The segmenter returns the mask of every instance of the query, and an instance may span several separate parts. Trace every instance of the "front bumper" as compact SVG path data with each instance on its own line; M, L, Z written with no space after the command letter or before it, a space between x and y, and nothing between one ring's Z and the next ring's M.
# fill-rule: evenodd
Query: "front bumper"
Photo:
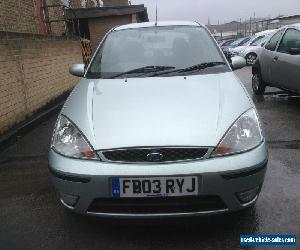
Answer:
M258 193L249 203L243 204L237 198L236 193L246 191L262 185L265 176L268 154L264 141L260 146L250 151L235 155L196 161L167 164L151 164L153 165L107 163L103 162L73 159L62 156L51 150L49 154L49 168L54 186L57 191L65 194L79 196L79 200L74 207L69 206L61 200L64 206L77 213L91 215L106 217L178 217L196 215L203 215L214 214L237 211L253 205L258 197ZM214 197L222 201L225 206L204 206L204 209L194 210L180 210L175 209L167 212L152 212L151 210L146 212L136 213L134 209L130 212L118 212L106 210L96 210L90 208L99 200L105 200L116 202L112 199L111 186L111 178L116 177L175 176L184 176L186 175L197 175L199 180L199 196L195 198L212 200ZM122 199L119 199L120 205L122 205ZM135 206L134 202L130 205ZM179 202L181 198L177 198Z

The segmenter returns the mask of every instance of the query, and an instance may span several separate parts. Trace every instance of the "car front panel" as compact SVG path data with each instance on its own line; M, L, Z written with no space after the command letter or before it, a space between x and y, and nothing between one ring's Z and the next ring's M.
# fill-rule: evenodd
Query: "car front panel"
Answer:
M62 156L51 150L49 157L49 166L54 186L58 192L71 195L80 196L77 204L73 207L63 204L67 207L77 213L102 216L125 217L185 216L230 212L239 210L251 205L256 201L257 196L250 203L242 204L237 198L236 193L252 189L256 187L261 187L265 175L267 159L267 150L264 142L256 148L250 151L226 157L219 157L194 161L186 162L163 164L131 164L81 160L68 158ZM194 208L188 207L184 207L180 210L178 210L187 197L177 197L175 200L179 205L172 210L172 206L167 212L160 212L160 210L153 210L153 204L148 205L138 212L135 212L134 207L138 199L131 199L132 203L124 198L113 198L112 193L111 182L112 178L119 177L159 177L162 176L198 176L198 196L190 199L197 199L190 201L191 206L195 204ZM120 207L125 202L129 202L130 210L115 210L116 207ZM104 204L106 209L95 203L100 201L109 202L111 210L107 209L107 204ZM167 199L163 199L155 205L156 209L160 202L162 207ZM206 202L206 206L203 208L202 200ZM147 198L144 202L148 203L151 198ZM207 202L211 202L211 206L207 206ZM174 204L172 198L169 204ZM117 206L112 207L112 203Z

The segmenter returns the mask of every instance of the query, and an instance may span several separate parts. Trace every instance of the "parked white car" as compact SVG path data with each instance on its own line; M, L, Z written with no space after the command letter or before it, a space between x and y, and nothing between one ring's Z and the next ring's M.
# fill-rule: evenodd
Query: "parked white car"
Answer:
M229 51L234 55L238 55L243 57L246 59L247 65L253 65L255 61L261 52L262 51L262 47L265 43L276 31L277 30L267 30L255 34L253 37L246 45L233 48Z

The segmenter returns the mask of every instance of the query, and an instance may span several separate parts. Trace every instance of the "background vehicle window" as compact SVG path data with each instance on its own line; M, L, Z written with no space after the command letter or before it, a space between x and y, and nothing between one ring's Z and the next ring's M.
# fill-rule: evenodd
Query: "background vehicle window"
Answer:
M277 51L283 53L290 53L290 49L300 49L300 31L299 31L295 29L288 29L281 41Z
M239 39L231 43L230 45L235 46L236 46L243 42L244 40L244 38L240 38L242 39Z
M254 39L250 44L250 46L257 46L260 42L261 41L265 38L264 34L263 36L259 36Z
M250 41L251 37L249 37L245 39L239 44L240 46L244 45Z
M269 41L266 45L265 47L266 49L271 51L275 51L277 45L281 37L284 32L284 30L281 30L277 32Z
M250 46L256 46L260 44L265 38L265 36L260 36L258 37L251 42Z
M233 42L230 40L225 42L224 41L223 46L227 46L231 44Z

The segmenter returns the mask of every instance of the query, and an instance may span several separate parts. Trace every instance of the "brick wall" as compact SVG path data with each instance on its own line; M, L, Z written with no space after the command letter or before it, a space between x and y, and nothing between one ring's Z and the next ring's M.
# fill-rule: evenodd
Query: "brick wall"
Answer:
M37 34L41 32L40 31L38 19L36 15L35 2L34 0L0 0L0 31L9 31L13 32L32 33Z
M82 61L80 42L59 37L50 37L39 35L30 35L0 32L0 127L0 134L4 132L15 124L22 121L52 100L72 88L78 79L72 76L68 73L68 64L73 63L81 63Z
M63 7L61 6L57 6L62 4L61 0L46 0L45 2L48 7L47 9L49 21L53 21L49 23L51 31L50 34L59 36L64 35L65 31L65 22L63 21L62 20L64 20L63 13ZM62 21L55 21L57 20L61 20ZM52 4L52 8L51 6Z
M93 52L95 50L107 32L111 29L116 26L132 23L132 15L125 15L123 16L114 16L99 18L89 19L89 24L90 38Z
M43 17L40 10L43 1L47 6L52 5L58 5L62 4L61 0L0 0L0 31L16 32L23 33L39 34L46 33L45 27L50 24L51 34L53 35L57 35L59 36L65 33L65 25L64 21L56 22L52 22L46 25L44 22ZM53 20L63 20L63 6L57 6L55 7L49 7L46 9L46 13L50 21Z

